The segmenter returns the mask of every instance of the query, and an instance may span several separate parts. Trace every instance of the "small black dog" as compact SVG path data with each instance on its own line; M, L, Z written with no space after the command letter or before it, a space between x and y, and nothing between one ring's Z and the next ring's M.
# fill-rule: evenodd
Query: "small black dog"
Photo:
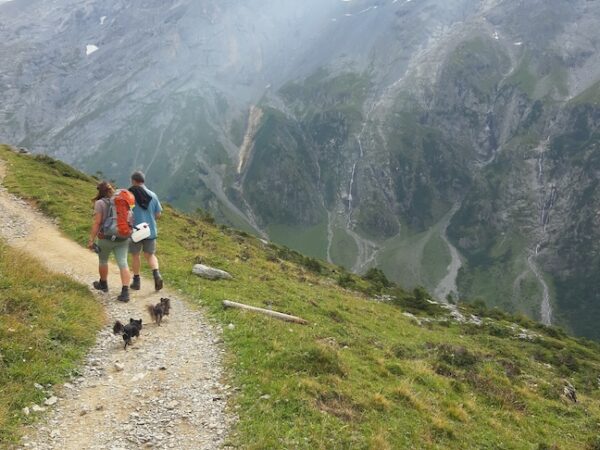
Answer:
M142 319L135 320L131 317L128 325L124 325L118 320L114 323L113 330L114 334L121 334L125 343L124 349L126 350L127 346L130 345L133 337L139 337L142 326Z
M147 308L149 313L152 318L156 323L159 327L163 317L169 315L170 307L170 298L161 298L159 303L153 306L148 304Z

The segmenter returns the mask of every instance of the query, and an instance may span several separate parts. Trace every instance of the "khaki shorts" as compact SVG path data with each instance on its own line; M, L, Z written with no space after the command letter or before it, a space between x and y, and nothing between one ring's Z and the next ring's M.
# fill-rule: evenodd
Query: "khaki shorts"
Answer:
M137 243L135 243L130 241L129 246L129 252L132 254L139 254L143 250L144 253L151 254L155 254L156 250L156 239L145 239Z

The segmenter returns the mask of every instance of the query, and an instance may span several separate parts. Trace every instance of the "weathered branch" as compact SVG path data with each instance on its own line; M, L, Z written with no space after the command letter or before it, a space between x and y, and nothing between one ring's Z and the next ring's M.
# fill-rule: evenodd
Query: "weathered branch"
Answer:
M282 313L275 311L265 309L225 300L222 305L227 308L235 308L255 312L263 314L281 320L301 324L308 324L308 321L298 317Z

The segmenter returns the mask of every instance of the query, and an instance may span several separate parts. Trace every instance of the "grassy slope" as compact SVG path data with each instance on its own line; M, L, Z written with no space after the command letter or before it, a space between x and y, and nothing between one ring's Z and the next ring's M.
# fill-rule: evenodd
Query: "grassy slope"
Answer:
M71 374L89 346L94 342L95 334L103 320L102 309L87 288L63 276L49 273L36 262L0 242L0 445L14 443L19 434L19 425L32 420L34 416L26 416L21 412L24 407L42 403L46 397L45 392L34 387L35 383L46 385L59 383Z
M600 417L596 376L600 371L600 354L597 345L569 339L552 330L536 329L540 337L534 342L517 339L505 319L491 320L484 328L444 321L418 325L403 315L401 307L373 302L363 295L337 287L332 267L324 269L324 275L317 275L281 257L289 253L273 247L265 247L256 239L168 209L161 220L160 257L167 284L180 289L191 299L205 306L213 319L223 324L234 323L235 329L225 328L224 337L229 350L227 362L235 385L241 387L234 404L240 420L231 442L245 448L472 448L533 449L555 444L560 448L583 448L598 441ZM6 184L14 192L39 202L47 212L58 217L65 232L82 243L90 216L84 212L94 191L93 185L83 180L62 177L45 163L0 150L0 157L11 161ZM220 304L226 298L299 315L310 321L310 326L292 325L237 311L224 311ZM192 276L189 269L196 260L230 271L236 279L230 282L209 282ZM562 377L571 379L579 391L580 403L573 405L561 400ZM60 189L60 204L50 201Z

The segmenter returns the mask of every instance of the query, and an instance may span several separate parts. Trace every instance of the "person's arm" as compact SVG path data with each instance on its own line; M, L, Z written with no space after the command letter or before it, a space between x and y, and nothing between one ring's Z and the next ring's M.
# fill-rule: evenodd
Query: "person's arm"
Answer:
M162 207L158 198L154 199L156 200L154 207L154 213L155 219L159 219L161 217L162 211Z
M93 249L93 246L96 238L100 229L102 221L102 214L99 212L95 212L93 219L93 223L91 228L90 233L89 239L87 247L91 250Z

